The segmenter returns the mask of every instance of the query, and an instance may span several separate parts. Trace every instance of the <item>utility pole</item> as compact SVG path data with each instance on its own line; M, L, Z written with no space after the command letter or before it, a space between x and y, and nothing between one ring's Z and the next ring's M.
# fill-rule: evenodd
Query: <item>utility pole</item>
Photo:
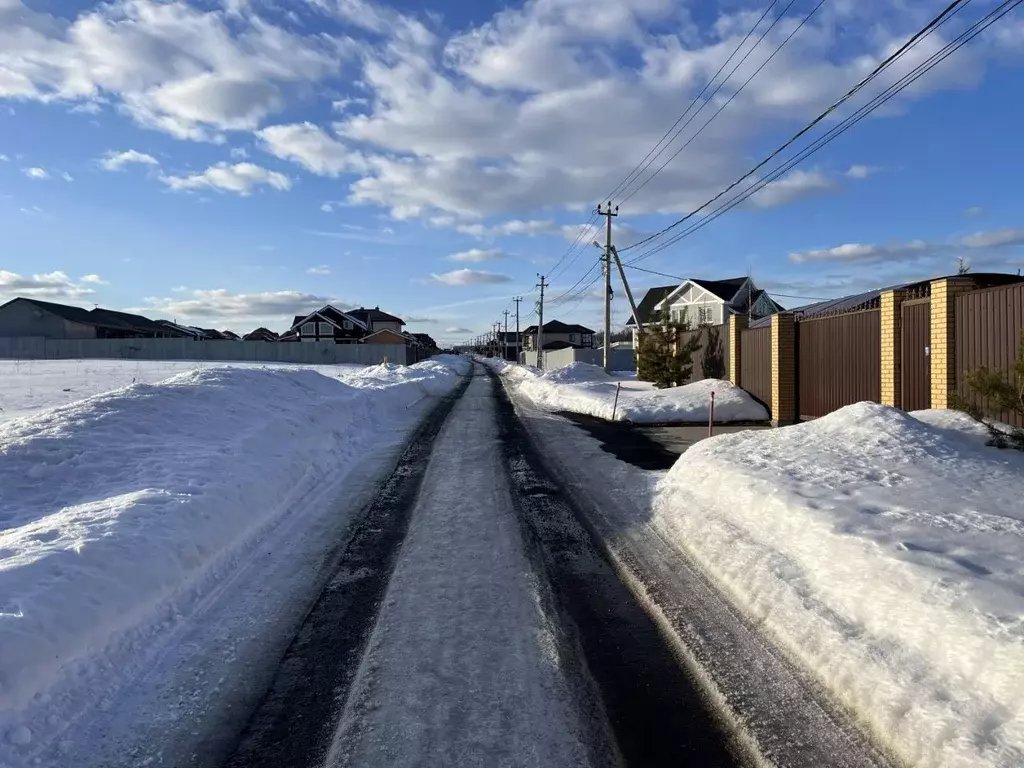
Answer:
M508 318L509 312L507 309L503 311L504 317L503 356L505 360L508 361Z
M544 369L543 352L543 331L544 321L543 317L544 305L544 291L546 286L545 277L541 274L539 283L540 293L540 298L538 306L538 321L537 344L537 367L542 370Z
M618 206L613 211L610 200L603 211L599 203L596 210L598 214L606 217L606 240L604 260L605 294L604 300L605 304L604 330L603 366L606 373L610 373L611 365L610 343L611 325L611 272L612 256L611 252L612 244L612 217L617 216Z
M516 362L519 362L520 353L522 345L521 343L520 326L519 306L522 299L522 297L516 297L512 300L516 303L516 331L515 342Z
M611 251L615 261L633 317L635 323L637 328L638 337L643 334L644 330L642 323L638 315L637 308L630 288L618 253L616 248L612 245Z

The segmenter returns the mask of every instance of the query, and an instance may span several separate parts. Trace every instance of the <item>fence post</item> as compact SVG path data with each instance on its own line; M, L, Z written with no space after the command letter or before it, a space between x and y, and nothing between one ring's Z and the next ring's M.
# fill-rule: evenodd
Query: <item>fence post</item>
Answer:
M783 426L795 423L798 419L796 393L797 376L796 359L796 329L792 313L777 313L771 317L772 422L773 426Z
M729 335L728 339L729 351L729 363L728 380L737 386L741 386L741 332L749 328L749 315L733 315L729 320Z
M896 407L902 407L902 376L901 361L902 331L901 324L902 304L906 297L905 291L888 290L881 293L880 300L880 385L880 404Z
M957 295L971 289L974 282L969 278L945 278L931 282L930 325L931 408L949 408L950 393L956 388L955 353L955 299Z

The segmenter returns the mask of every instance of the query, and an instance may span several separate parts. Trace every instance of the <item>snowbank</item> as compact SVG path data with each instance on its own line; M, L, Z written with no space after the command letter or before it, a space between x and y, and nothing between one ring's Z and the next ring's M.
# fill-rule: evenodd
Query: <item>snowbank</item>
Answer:
M861 402L810 423L777 430L724 435L698 443L683 455L660 483L655 503L655 525L683 548L801 662L895 754L913 766L1018 766L1024 761L1024 454L985 447L969 423L947 413L912 417L896 409Z
M708 379L683 386L660 390L643 388L628 374L606 374L600 366L577 362L565 367L545 372L519 365L508 364L496 369L521 394L540 407L552 411L566 411L591 415L601 418L642 423L669 422L708 422L711 392L715 393L715 422L760 421L769 419L769 413L746 392L728 381ZM623 384L616 408L614 403L618 384Z
M460 358L440 358L408 368L382 370L357 386L313 372L227 368L190 371L156 385L139 384L0 425L0 724L0 741L18 748L26 735L60 727L62 706L71 706L65 691L100 669L118 669L216 584L278 518L324 503L324 490L340 493L348 465L374 445L382 426L415 420L411 406L426 396L451 390L470 363ZM21 711L52 699L51 723L21 722Z

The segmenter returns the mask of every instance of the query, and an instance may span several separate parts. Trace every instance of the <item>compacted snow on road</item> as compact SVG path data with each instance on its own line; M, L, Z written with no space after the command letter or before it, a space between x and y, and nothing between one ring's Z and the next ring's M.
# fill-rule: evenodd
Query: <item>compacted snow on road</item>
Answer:
M540 587L523 550L522 537L505 475L497 431L493 387L486 377L477 376L456 405L434 445L431 458L378 620L359 668L327 765L341 766L500 765L567 767L586 764L586 755L569 690L563 676L551 622L541 605Z
M682 386L659 390L645 382L637 382L633 374L606 374L601 366L579 363L545 372L523 365L510 364L500 360L485 360L486 364L498 371L518 395L529 398L534 404L550 411L574 412L606 419L639 423L680 422L708 422L712 392L715 398L714 417L716 422L764 421L770 417L766 409L746 392L728 381L708 379Z
M344 381L307 370L267 370L237 367L195 369L157 384L137 384L0 424L0 766L182 764L203 749L201 730L244 715L237 701L259 695L280 653L315 593L318 567L351 513L371 494L385 463L436 396L451 390L470 366L463 358L437 358L411 367L383 366L345 372Z

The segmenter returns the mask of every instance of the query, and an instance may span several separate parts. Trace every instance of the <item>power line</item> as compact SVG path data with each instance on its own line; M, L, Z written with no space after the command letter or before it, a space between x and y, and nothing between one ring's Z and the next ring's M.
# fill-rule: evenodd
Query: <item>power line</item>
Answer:
M548 302L550 305L554 305L564 300L571 300L575 295L576 288L601 264L601 260L597 259L587 272L571 287L554 299L549 299Z
M559 267L572 252L577 249L582 242L585 242L585 238L589 237L589 233L598 217L596 211L591 213L591 217L580 229L575 238L553 267L549 272L549 276L553 278ZM563 273L577 259L579 254L577 253L569 263L562 269Z
M791 32L742 84L729 97L703 125L671 156L627 196L619 202L624 203L641 190L698 137L718 116L774 58L818 11L826 0L820 0ZM766 31L762 39L770 32L777 22L781 20L796 0L792 0L789 4ZM737 68L745 61L745 57L738 63ZM751 48L751 53L757 45ZM737 70L734 69L730 76Z
M943 23L951 13L970 0L953 0L935 17L894 52L876 66L873 70L810 122L765 158L709 200L680 219L659 231L621 250L623 252L633 249L659 238L676 227L693 217L728 193L750 176L757 172L854 96L909 49Z
M657 253L700 229L741 203L845 132L915 82L921 77L1017 7L1023 0L1007 0L974 24L904 76L891 85L792 158L776 167L763 178L724 203L682 232L633 258L634 263Z
M640 267L630 264L623 264L624 267L639 271L656 275L677 280L681 282L687 279L682 277ZM769 295L778 297L806 300L826 301L832 299L824 297L802 296L779 293L772 291Z
M779 0L772 0L772 2L749 30L744 37L714 75L709 79L683 112L669 128L636 167L608 194L602 197L606 200L612 200L619 192L624 190L628 185L654 162L661 153L674 140L675 136L659 150L660 146L686 117L708 89L748 41L756 29L767 16ZM651 157L658 149L658 154ZM707 103L705 100L701 107ZM714 96L713 93L708 100ZM650 163L647 162L650 157Z

